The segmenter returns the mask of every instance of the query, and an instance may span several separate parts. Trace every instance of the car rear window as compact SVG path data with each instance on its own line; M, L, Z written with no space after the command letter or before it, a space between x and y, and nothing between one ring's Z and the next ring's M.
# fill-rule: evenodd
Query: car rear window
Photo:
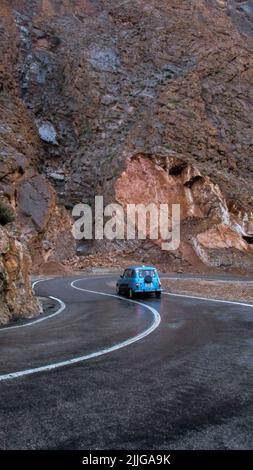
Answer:
M154 277L156 276L156 271L154 270L139 270L139 276L140 278L144 278L149 275L149 276Z

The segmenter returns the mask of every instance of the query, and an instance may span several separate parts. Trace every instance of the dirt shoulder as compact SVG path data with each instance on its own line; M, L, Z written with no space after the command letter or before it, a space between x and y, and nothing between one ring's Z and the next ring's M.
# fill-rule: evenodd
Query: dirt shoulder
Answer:
M194 280L184 279L173 280L169 279L162 279L161 281L164 289L169 292L195 296L219 299L223 300L240 301L249 303L253 303L253 282L237 281L214 281L195 279Z

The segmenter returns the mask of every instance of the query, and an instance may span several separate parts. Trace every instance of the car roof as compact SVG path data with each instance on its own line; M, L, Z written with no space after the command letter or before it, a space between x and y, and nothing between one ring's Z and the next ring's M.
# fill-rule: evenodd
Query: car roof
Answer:
M153 266L131 266L125 269L138 270L144 270L157 269Z

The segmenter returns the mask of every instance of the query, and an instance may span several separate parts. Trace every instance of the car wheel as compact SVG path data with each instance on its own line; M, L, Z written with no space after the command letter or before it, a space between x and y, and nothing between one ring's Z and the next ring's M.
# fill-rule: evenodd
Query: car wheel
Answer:
M128 297L129 299L133 299L134 295L134 293L132 289L130 288L128 291Z
M161 292L157 291L156 294L155 292L156 298L160 299L161 297Z
M116 287L116 293L117 295L121 295L121 291L118 285Z

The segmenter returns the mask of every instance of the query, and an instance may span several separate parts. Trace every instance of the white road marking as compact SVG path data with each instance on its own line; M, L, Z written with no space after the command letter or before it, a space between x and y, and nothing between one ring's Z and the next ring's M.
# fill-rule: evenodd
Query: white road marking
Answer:
M253 281L248 278L244 279L246 280L238 279L233 279L235 280L229 279L223 279L215 278L195 277L189 277L179 276L181 277L173 276L170 277L161 277L162 280L170 280L197 281L206 281L210 282L229 283L234 283L249 284L253 284Z
M105 355L128 346L136 342L141 340L152 333L159 325L161 321L160 315L158 311L152 307L141 302L133 300L121 298L116 295L95 291L85 289L75 286L73 283L83 281L83 279L79 279L72 282L71 286L75 289L89 293L94 293L98 295L108 296L139 305L149 310L153 315L154 319L150 327L139 334L129 339L110 347L102 349L96 352L64 361L46 365L21 371L0 375L0 381L4 381L42 372L49 371L70 365L86 361L100 356Z
M253 308L253 305L251 304L233 301L224 300L218 299L209 298L205 297L193 296L189 295L179 294L167 292L163 292L163 294L171 296L180 297L186 298L199 300L206 301L222 303L230 304L235 305L244 306L248 307Z
M48 371L89 360L112 352L121 349L134 343L144 338L150 334L159 326L161 319L159 312L151 306L138 301L123 298L113 294L90 290L75 286L75 283L85 280L85 277L71 282L71 287L84 292L116 298L120 300L138 304L152 312L154 320L150 327L143 332L131 338L111 347L106 348L93 353L56 363L50 364L35 368L25 370L2 375L0 375L0 381L8 380L34 374L41 372ZM239 302L216 299L179 294L164 292L165 295L180 297L198 300L214 302L231 304L253 308L253 305ZM47 317L31 323L9 328L14 328L31 325L37 322L45 320L49 317ZM61 304L62 311L67 307L59 298L49 297L60 302ZM53 316L60 313L59 311L50 316L50 319ZM36 283L44 281L43 279L39 281L36 281ZM8 327L5 331L9 331Z
M7 332L11 330L16 329L32 326L39 323L52 318L60 314L65 310L66 306L64 302L62 300L52 296L49 296L49 298L56 301L60 304L60 308L55 312L42 318L40 318L36 320L32 320L31 322L19 325L16 325L7 327L0 329L0 333ZM51 280L50 278L48 279L43 279L33 282L32 287L33 288L34 288L36 284L46 281Z

